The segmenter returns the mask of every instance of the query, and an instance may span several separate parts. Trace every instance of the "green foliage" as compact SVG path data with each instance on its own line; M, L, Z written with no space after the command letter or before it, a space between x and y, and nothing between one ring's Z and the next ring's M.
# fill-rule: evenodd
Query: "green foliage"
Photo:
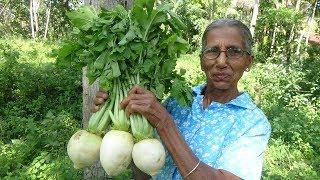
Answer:
M250 73L245 75L242 80L243 89L247 89L255 99L257 104L261 107L266 114L272 126L272 134L267 153L265 158L264 179L313 179L320 176L319 167L320 139L318 135L320 134L320 113L316 110L320 107L315 103L320 99L319 95L313 94L306 85L310 84L314 84L307 76L307 71L302 71L301 65L292 65L289 69L282 65L278 65L270 63L262 64L257 63Z
M0 123L0 129L5 130L1 132L1 142L4 143L0 148L0 162L2 165L0 168L0 177L9 178L18 178L22 179L26 178L37 179L47 177L50 179L70 178L74 179L79 178L80 174L73 169L72 164L66 153L66 147L69 137L79 128L76 119L71 118L70 114L63 112L56 116L49 112L43 121L39 122L31 118L22 118L11 116ZM22 123L19 127L15 125Z
M94 19L98 17L95 11L92 7L86 6L82 6L84 7L79 7L77 11L70 13L72 12L67 13L67 15L73 24L75 28L76 26L78 29L82 29L87 30L89 27L90 29L91 23L92 23Z
M0 179L79 179L82 173L75 171L66 153L66 145L69 139L76 130L80 128L82 92L81 83L81 73L71 69L65 69L55 66L54 59L50 58L47 53L51 50L53 46L45 43L10 38L0 40L0 101L1 105L0 110Z
M196 52L192 54L187 54L183 55L178 59L178 63L177 64L176 69L185 69L186 71L184 75L185 79L193 86L194 86L205 83L205 76L200 66L200 61L199 52Z
M305 16L302 11L297 11L291 7L282 6L278 7L271 2L263 1L260 6L261 10L261 14L258 16L257 25L255 32L256 50L256 59L260 62L273 61L271 62L278 63L287 64L291 62L292 54L294 54L297 44L294 39L299 37L299 32L303 29Z
M72 133L80 126L81 112L81 68L88 62L97 62L91 65L98 69L104 69L105 44L110 42L109 46L118 47L111 50L114 54L111 58L117 57L134 59L138 58L142 48L148 47L149 57L160 48L150 46L159 43L150 39L145 43L132 43L144 35L138 28L129 28L127 19L122 21L125 9L119 7L114 14L102 10L97 22L78 28L96 27L84 34L77 28L73 28L73 34L83 36L81 42L74 38L62 45L63 50L58 53L63 60L58 67L54 59L47 53L57 46L51 44L14 38L0 39L0 179L81 179L81 173L75 171L66 154L65 145ZM320 67L320 46L307 46L303 44L300 56L294 55L301 29L306 30L306 20L312 13L311 5L307 10L303 4L309 4L303 0L300 11L296 12L293 6L275 5L275 1L260 1L258 20L255 31L255 63L254 68L242 78L241 89L248 91L266 114L272 125L272 136L265 157L265 163L263 169L263 179L320 179L320 138L320 112L320 81L319 77ZM182 21L187 27L182 35L191 45L190 52L199 49L201 44L201 34L208 23L222 17L233 17L249 24L253 10L240 7L230 8L230 1L180 0L166 0L173 4L172 9L181 17ZM30 37L29 3L25 1L0 0L0 34ZM50 1L52 6L49 28L49 39L57 39L66 35L70 37L70 23L66 15L69 8L65 1ZM203 83L205 79L200 67L198 52L181 56L178 60L175 71L182 76L192 85ZM42 38L44 31L45 11L49 1L42 1L39 13L40 28L38 34ZM143 63L142 68L151 78L156 77L151 73L154 67L151 59ZM112 63L110 71L116 77L125 66ZM167 72L175 66L171 63L165 62L162 71ZM152 89L162 93L164 83L160 83ZM109 32L121 34L121 38L113 42L115 36L108 36ZM131 172L127 172L118 179L129 179ZM140 18L144 31L148 20ZM135 11L146 15L152 10L147 7L145 11ZM317 10L315 19L319 26L319 14ZM157 34L156 29L151 29L151 35ZM124 46L130 46L130 51L124 51ZM274 32L275 31L274 46L271 46ZM180 23L176 22L172 29L177 28ZM106 17L116 17L111 20L102 19ZM142 7L145 1L140 1ZM159 21L163 20L159 14ZM97 76L94 72L92 76Z
M176 12L181 16L182 20L187 26L186 32L184 34L185 38L189 41L190 44L192 44L192 48L193 50L198 49L200 44L201 44L201 34L208 23L208 19L206 17L207 12L202 4L193 2L189 0L186 0L182 1L178 1L181 3L178 3L177 7Z
M112 10L108 10L102 9L97 18L94 16L88 21L82 21L90 14L95 14L91 8L87 7L83 7L68 14L73 25L75 25L74 29L73 39L68 41L58 52L58 62L63 65L80 61L79 66L88 66L88 74L87 76L91 84L99 77L101 87L111 93L116 79L120 78L120 82L128 82L128 78L133 77L139 77L138 83L155 93L159 99L163 99L163 95L170 92L180 103L185 105L189 103L191 99L191 92L181 75L175 69L177 57L188 49L188 45L181 35L185 26L176 15L171 10L172 6L168 4L161 4L155 5L154 1L147 1L141 0L135 2L131 11L127 11L121 6L117 6Z
M3 15L1 13L0 20L0 34L5 35L24 35L28 36L29 34L29 30L28 21L29 19L28 14L28 4L24 2L26 1L20 0L15 1L15 3L11 3L10 0L0 0L0 5L2 5L3 9L1 8Z
M308 81L305 81L302 87L302 91L308 92L308 95L313 102L320 96L320 85L319 87L320 81L320 76L316 72L320 72L320 56L319 58L320 51L320 47L315 45L314 45L307 49L308 56L301 61L299 63L301 67L301 71L305 73L305 79ZM320 106L320 104L317 105Z
M0 34L3 36L17 36L25 38L31 38L30 21L30 1L18 0L14 1L8 0L0 0L0 13L1 11L0 20ZM38 38L43 38L45 33L46 21L46 14L48 9L50 9L50 20L48 26L48 33L47 38L52 39L58 39L62 37L67 35L70 30L70 25L66 15L66 12L70 10L70 4L76 5L78 0L66 1L45 0L40 2L38 12L37 14L38 18L38 30L36 34Z
M82 92L81 87L81 72L70 69L57 68L50 58L40 51L48 52L49 47L43 48L39 48L40 43L33 48L29 48L35 44L34 42L26 43L30 46L20 46L18 41L11 42L8 38L8 43L4 42L0 43L0 52L1 56L0 67L1 68L0 77L0 102L4 105L0 107L0 112L5 116L14 115L24 117L34 117L37 119L41 119L51 108L58 112L65 109L66 104L72 104L72 106L68 106L68 111L73 113L77 118L81 118L81 112L78 110L81 109L81 99L78 95Z
M310 159L306 158L305 153L300 150L295 148L295 146L287 145L283 140L279 139L271 139L265 157L265 164L262 179L270 180L279 179L317 179L319 176L319 172L317 172L319 166L315 164L310 164ZM319 162L319 157L313 155L312 157L314 162Z

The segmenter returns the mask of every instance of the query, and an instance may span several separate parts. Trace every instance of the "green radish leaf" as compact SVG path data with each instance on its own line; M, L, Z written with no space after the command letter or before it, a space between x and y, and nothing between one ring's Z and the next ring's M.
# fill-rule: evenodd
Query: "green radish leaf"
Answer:
M168 11L171 17L172 18L168 20L170 25L171 25L171 27L176 29L185 30L187 27L178 17L174 12L170 11Z
M87 6L81 6L83 7L79 7L76 11L68 12L66 13L72 24L79 29L84 30L88 30L91 26L91 24L98 16L96 12L93 7Z
M126 76L137 77L139 74L139 83L148 89L153 91L158 98L162 99L164 94L172 93L170 94L183 104L187 104L190 100L190 89L182 76L186 70L175 71L177 57L189 49L187 41L182 38L183 30L185 26L176 14L172 12L172 5L166 3L156 4L154 0L135 0L131 11L127 11L120 5L111 10L103 9L98 14L87 19L84 15L80 16L80 11L76 11L71 16L75 31L71 38L71 44L58 52L61 61L80 66L88 66L88 76L90 83L99 78L102 87L111 90L116 77L122 83L130 87L130 85L126 84L129 78Z
M105 40L103 41L95 47L92 49L99 52L103 51L106 47L106 42L107 44L108 40Z
M129 30L123 39L117 44L122 45L123 45L134 39L136 36L134 30L135 29L130 28Z
M125 32L126 30L126 25L127 21L128 20L124 19L122 20L118 23L114 25L111 29L112 32L114 33L121 32Z
M144 11L143 6L140 6L136 4L136 6L135 4L132 10L132 15L134 20L135 19L137 23L138 24L143 28L143 32L147 27L148 21L147 22L147 17L148 17L146 12Z
M165 91L165 86L162 84L158 84L156 88L156 93L157 91L156 95L158 99L163 99L163 98Z
M146 59L143 64L142 66L144 71L144 72L148 73L151 72L153 65L154 67L154 62L150 61L152 60Z
M99 70L102 70L103 69L105 65L105 61L107 54L108 53L104 52L102 53L101 53L99 57L95 60L94 65L93 64L94 68L95 68Z
M118 63L117 62L113 62L111 63L112 73L113 77L119 77L121 74Z
M72 54L77 50L81 48L77 43L71 41L67 41L63 43L61 48L58 51L59 56L60 58L64 58L71 54Z

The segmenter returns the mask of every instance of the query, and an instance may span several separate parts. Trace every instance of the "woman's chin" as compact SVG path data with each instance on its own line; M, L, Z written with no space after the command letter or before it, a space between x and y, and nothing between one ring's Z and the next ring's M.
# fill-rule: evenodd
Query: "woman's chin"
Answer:
M214 89L221 90L227 90L231 88L231 84L229 82L225 82L219 81L221 82L215 82L211 83L211 84Z

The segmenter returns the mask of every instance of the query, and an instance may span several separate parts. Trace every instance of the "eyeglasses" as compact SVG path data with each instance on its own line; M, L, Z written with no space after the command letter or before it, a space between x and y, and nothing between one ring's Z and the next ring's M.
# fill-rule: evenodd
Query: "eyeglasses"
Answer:
M235 48L233 47L226 49L228 50L222 51L217 47L213 47L208 49L207 49L202 52L203 56L207 59L212 60L218 58L220 56L221 52L225 52L227 58L230 59L236 59L240 58L245 54L251 55L250 54L250 53L239 48Z

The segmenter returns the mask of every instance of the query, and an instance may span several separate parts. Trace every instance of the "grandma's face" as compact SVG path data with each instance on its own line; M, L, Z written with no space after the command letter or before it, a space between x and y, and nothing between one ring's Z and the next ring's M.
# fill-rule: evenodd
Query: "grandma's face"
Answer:
M203 53L201 57L201 66L205 73L207 78L207 85L215 89L224 90L238 90L237 87L238 82L246 68L251 68L253 57L248 53L244 51L245 45L243 38L239 29L235 27L223 26L225 27L216 28L208 32L206 49Z

